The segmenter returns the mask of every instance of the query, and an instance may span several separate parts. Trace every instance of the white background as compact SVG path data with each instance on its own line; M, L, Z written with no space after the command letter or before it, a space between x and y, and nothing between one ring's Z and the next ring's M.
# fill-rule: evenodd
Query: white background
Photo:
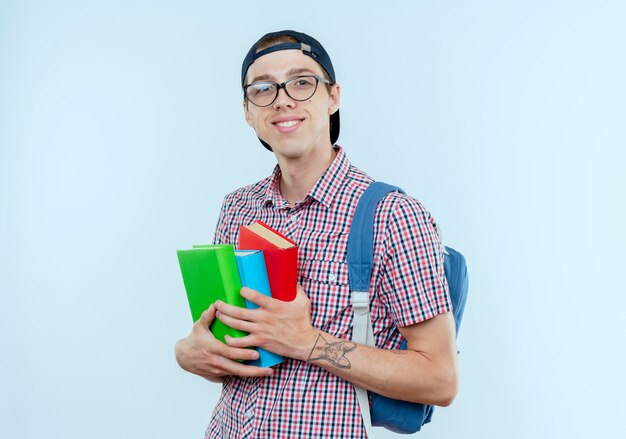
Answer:
M287 28L308 32L322 42L332 58L342 90L340 143L353 163L374 177L400 186L422 201L442 225L445 242L466 254L470 271L470 295L460 336L461 391L451 407L439 410L419 438L570 438L624 436L623 328L619 321L625 304L623 274L626 119L625 7L623 2L526 1L354 2L319 1L288 3L181 1L1 1L0 12L0 438L202 438L220 388L179 369L173 355L175 341L186 335L192 325L174 250L211 241L221 201L226 193L267 176L276 164L272 154L264 150L243 120L239 82L241 62L250 45L266 32ZM396 437L381 430L378 437Z

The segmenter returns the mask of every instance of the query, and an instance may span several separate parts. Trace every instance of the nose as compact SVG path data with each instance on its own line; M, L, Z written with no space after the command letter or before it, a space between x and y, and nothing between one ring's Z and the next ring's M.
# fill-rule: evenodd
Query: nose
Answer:
M274 109L277 109L285 107L295 107L295 101L288 96L285 88L281 87L278 91L278 94L273 104Z

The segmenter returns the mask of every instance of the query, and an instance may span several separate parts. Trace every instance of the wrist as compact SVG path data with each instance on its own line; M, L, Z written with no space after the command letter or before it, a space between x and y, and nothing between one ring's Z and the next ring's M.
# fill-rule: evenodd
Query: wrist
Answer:
M316 328L312 327L310 331L302 338L301 348L298 353L298 359L304 361L309 361L310 354L316 343L319 337L322 332Z

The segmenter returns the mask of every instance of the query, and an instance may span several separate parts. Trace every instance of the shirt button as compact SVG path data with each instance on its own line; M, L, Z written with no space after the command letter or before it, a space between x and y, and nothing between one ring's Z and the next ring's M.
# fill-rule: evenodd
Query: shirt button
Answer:
M333 282L336 280L336 275L334 273L330 273L329 275L329 279L332 283Z
M297 222L299 218L298 219L298 215L293 215L290 219L291 222L293 223Z
M255 411L254 409L250 409L245 412L245 414L246 418L250 419L251 418L254 416Z

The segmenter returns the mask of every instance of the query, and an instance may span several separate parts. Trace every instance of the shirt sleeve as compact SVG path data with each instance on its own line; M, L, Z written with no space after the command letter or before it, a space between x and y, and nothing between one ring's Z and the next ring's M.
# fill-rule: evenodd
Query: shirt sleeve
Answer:
M452 308L445 276L443 246L440 241L436 223L428 211L415 199L406 196L396 197L397 202L393 203L392 211L383 234L385 251L381 265L382 280L380 284L379 299L388 309L395 326L402 327L418 323L443 313L450 312Z

